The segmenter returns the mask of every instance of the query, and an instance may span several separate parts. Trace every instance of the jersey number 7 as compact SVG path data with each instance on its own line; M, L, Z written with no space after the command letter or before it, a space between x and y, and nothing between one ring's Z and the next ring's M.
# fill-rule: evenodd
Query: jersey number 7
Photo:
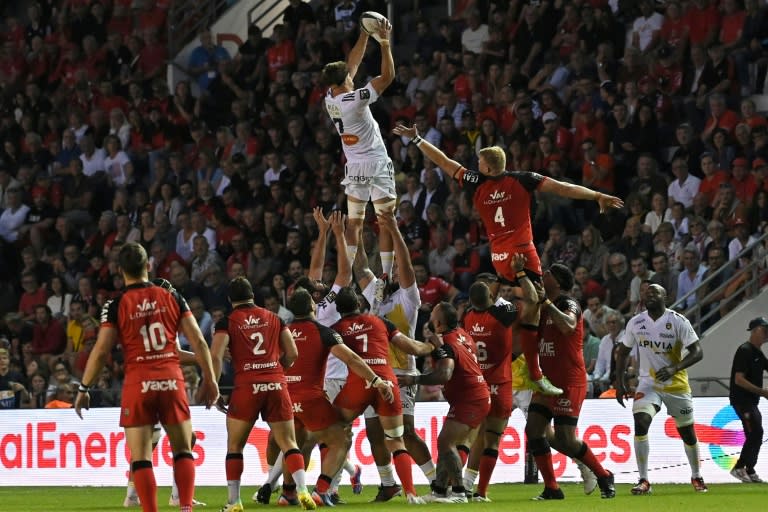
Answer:
M341 118L332 118L333 121L337 126L339 133L344 133L344 127L343 122Z

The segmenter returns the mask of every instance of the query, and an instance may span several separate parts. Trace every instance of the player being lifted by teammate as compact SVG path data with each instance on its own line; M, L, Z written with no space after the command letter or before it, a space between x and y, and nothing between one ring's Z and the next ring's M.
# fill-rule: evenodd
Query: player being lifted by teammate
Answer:
M542 273L540 260L533 242L530 211L534 192L539 191L576 199L597 201L601 212L609 208L619 208L624 205L621 199L580 186L560 181L532 172L509 172L505 171L506 155L502 148L494 146L481 149L478 154L478 171L471 171L419 136L417 128L398 125L394 130L395 134L410 138L422 153L471 194L473 207L477 210L490 240L492 262L499 276L509 281L517 280L509 264L512 254L521 253L526 257L525 270L534 281L540 281ZM519 335L531 378L543 393L553 395L561 394L562 390L554 386L543 374L539 365L538 352L538 338L536 332L523 330Z
M220 378L225 352L229 348L235 375L234 385L229 402L226 421L227 435L227 452L225 466L228 491L228 501L222 512L242 512L243 508L240 496L240 482L244 467L243 450L255 422L259 416L268 424L276 442L284 454L285 469L290 472L297 487L298 499L304 509L315 509L316 505L305 484L305 462L296 442L293 419L293 407L288 391L283 369L291 366L298 356L297 349L290 331L277 315L254 304L251 284L246 278L241 277L230 281L228 294L233 310L216 324L212 348L213 361L216 379Z
M360 89L354 89L354 80L365 52L369 36L362 28L357 41L349 53L346 62L340 61L327 64L322 70L322 80L329 88L325 101L326 109L342 140L342 147L346 158L345 177L342 182L347 196L348 220L346 231L347 252L351 266L360 243L360 230L362 226L368 201L372 200L376 213L394 211L397 196L395 187L393 163L389 157L378 125L371 114L370 106L395 79L395 69L389 41L391 26L387 19L380 19L378 30L372 35L381 45L381 73ZM394 256L391 237L387 234L382 234L379 239L383 271L387 275L391 274Z
M120 425L125 428L126 442L131 454L133 479L144 512L157 512L156 484L152 464L152 447L153 427L159 420L167 433L174 456L174 475L179 491L180 511L191 512L193 504L195 469L191 446L192 432L189 407L177 351L176 332L182 332L190 342L203 373L203 378L198 393L198 399L209 408L218 399L218 389L209 351L200 329L185 300L178 292L156 286L148 281L149 266L146 251L137 243L128 243L121 248L117 259L126 284L124 294L105 304L102 310L98 339L89 357L75 403L75 411L82 419L82 409L88 409L90 404L89 387L94 384L116 341L121 342L125 360L125 378L121 403Z

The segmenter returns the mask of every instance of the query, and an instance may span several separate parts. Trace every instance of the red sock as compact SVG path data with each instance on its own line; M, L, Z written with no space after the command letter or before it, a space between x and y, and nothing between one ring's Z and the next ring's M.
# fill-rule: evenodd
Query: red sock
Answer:
M228 481L233 480L240 480L244 469L244 461L242 453L227 453L225 461L225 466L226 478Z
M581 450L582 454L576 458L583 462L597 477L607 477L609 473L601 464L597 459L594 454L586 443L582 443L583 447Z
M300 470L304 470L305 465L303 456L297 449L294 453L290 453L284 457L285 468L292 474Z
M463 445L458 445L457 448L458 453L462 463L462 467L466 466L467 461L469 456L469 451L470 451L468 447Z
M540 380L543 376L543 374L539 364L539 340L538 331L529 329L524 326L519 330L519 337L528 368L530 378L534 381Z
M479 466L479 470L478 493L482 496L487 496L487 489L494 469L497 462L498 454L498 450L486 449L481 458Z
M545 455L537 455L534 457L538 468L544 481L545 486L552 489L558 489L559 487L554 472L551 452L547 452Z
M332 482L332 478L326 475L320 474L316 482L315 489L318 493L322 494L327 492Z
M133 479L135 488L141 502L143 512L158 512L157 497L157 487L151 461L135 461L132 463Z
M195 480L195 466L193 457L191 453L182 453L174 457L174 476L179 492L180 506L192 506L194 496Z
M396 471L403 487L407 494L416 494L413 482L412 471L412 464L413 462L409 454L404 450L398 450L393 453L393 460Z

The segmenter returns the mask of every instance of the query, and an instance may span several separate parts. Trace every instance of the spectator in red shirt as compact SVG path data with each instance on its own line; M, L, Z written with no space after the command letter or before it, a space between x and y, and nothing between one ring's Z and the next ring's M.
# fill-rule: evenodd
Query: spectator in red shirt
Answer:
M749 163L746 158L738 157L733 160L731 174L731 183L734 189L736 197L740 202L747 206L751 205L754 197L758 189L758 185L753 175L748 171Z
M722 94L713 94L709 97L710 115L706 122L704 129L701 134L701 138L703 142L708 143L713 131L717 128L721 128L731 133L739 121L738 115L734 112L726 107L725 99Z
M413 261L413 267L420 296L421 301L421 305L419 309L416 329L415 333L421 333L424 324L427 320L433 308L441 301L453 302L453 299L459 294L459 290L455 287L441 278L437 277L431 276L425 260L421 258L415 258Z
M37 304L34 308L34 321L32 341L32 351L35 355L39 356L42 362L48 364L52 357L63 352L66 347L66 333L64 327L57 319L53 318L49 307L44 304Z
M21 283L24 290L21 296L19 303L18 310L25 321L30 321L34 319L35 315L35 307L40 304L46 304L47 300L47 293L45 288L41 286L35 273L29 272L22 273Z
M741 117L741 122L745 123L752 129L758 126L764 126L768 125L768 122L764 116L757 114L755 104L753 100L749 98L746 98L741 101L740 107Z
M149 81L164 75L166 70L167 57L167 49L158 39L156 28L145 28L143 33L145 45L139 53L138 70L141 76L144 81Z
M294 42L290 38L285 26L280 23L273 28L274 45L267 50L268 77L272 81L276 80L277 71L285 67L293 67L296 63L296 58Z
M151 255L150 262L154 277L170 280L171 272L174 262L186 267L186 262L174 251L169 251L164 241L160 240L155 240L151 246Z
M660 39L666 43L673 51L674 61L679 63L683 60L687 46L689 34L689 30L685 20L682 16L681 8L678 2L674 1L667 3L665 18L660 33Z
M689 32L690 43L693 45L700 45L707 47L717 38L720 26L720 15L717 8L717 5L709 0L693 0L690 4L685 16L685 22Z
M681 66L675 59L674 49L667 45L662 45L659 49L657 53L659 61L651 73L652 78L656 80L662 93L669 96L673 96L679 94L682 86L683 78L683 72Z
M700 167L704 175L699 188L699 194L705 195L707 199L706 204L712 205L721 183L729 181L729 178L726 172L717 168L717 165L711 153L705 152L700 157Z
M725 49L729 51L742 45L742 35L746 13L745 11L741 9L735 0L723 0L721 3L724 13L722 17L719 35L719 41L724 45Z

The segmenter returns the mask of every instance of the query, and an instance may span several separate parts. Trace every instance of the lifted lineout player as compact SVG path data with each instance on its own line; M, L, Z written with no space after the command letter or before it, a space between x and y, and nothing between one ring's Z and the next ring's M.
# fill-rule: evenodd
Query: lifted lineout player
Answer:
M174 476L179 489L180 511L191 512L193 503L195 468L191 449L192 429L188 403L176 345L176 332L181 331L191 343L204 376L197 394L200 400L209 409L219 396L209 350L197 323L181 294L155 285L148 281L149 266L146 252L139 244L129 243L121 248L118 260L126 285L125 292L118 298L107 302L102 309L101 324L96 344L89 357L75 403L75 411L82 419L82 409L90 406L89 384L95 381L116 341L120 340L125 356L125 380L121 404L120 424L124 427L132 459L131 467L136 488L144 512L157 512L156 484L151 462L153 427L159 420L167 432L174 456Z
M410 137L422 153L473 195L472 203L479 213L490 240L491 248L491 258L497 273L503 278L511 282L516 279L509 263L512 254L521 253L527 258L525 270L536 283L541 281L541 264L533 242L530 214L531 197L535 191L552 193L575 199L598 201L601 214L608 208L619 208L623 206L622 200L581 186L563 182L531 172L505 172L506 156L503 149L495 146L481 149L478 154L478 172L468 170L418 135L417 128L399 125L393 129L395 134ZM562 390L554 386L543 374L539 365L537 336L534 331L521 330L520 340L527 363L531 379L543 393L554 395L561 394Z
M355 90L353 81L364 55L369 35L361 29L357 42L349 53L346 62L340 61L327 64L322 70L322 80L329 88L325 101L326 109L341 138L346 159L345 178L342 182L347 196L348 222L345 235L347 242L347 254L351 266L360 243L360 230L362 226L368 201L372 199L376 213L393 212L397 197L394 179L394 166L389 157L378 125L373 118L369 105L377 100L380 94L391 84L395 77L394 63L390 47L389 36L392 27L385 18L373 35L381 47L381 74L370 81L365 87ZM391 274L394 256L391 237L384 232L379 239L383 271L387 275Z

